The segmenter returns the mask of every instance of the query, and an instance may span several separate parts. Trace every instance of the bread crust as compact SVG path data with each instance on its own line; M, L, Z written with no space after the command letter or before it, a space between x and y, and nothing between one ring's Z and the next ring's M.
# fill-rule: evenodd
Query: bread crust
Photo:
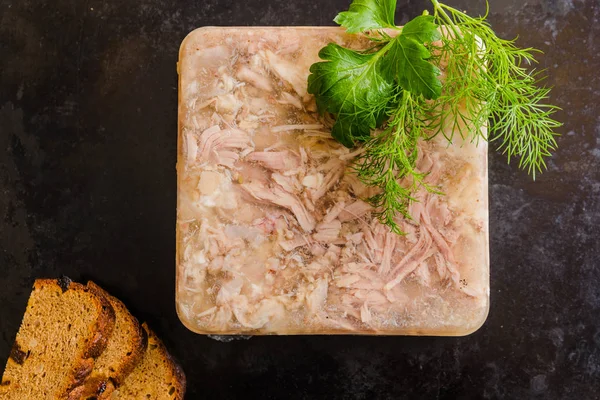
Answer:
M94 305L98 313L98 317L94 325L89 332L90 339L86 347L81 350L81 355L76 361L71 378L67 385L67 389L63 397L68 397L70 392L84 381L91 373L96 359L105 349L109 339L113 332L115 323L115 313L109 301L93 288L84 285L73 281L66 277L64 277L54 280L40 280L42 284L48 285L53 284L57 285L64 293L68 290L75 290L92 293L95 300ZM68 284L64 283L68 281Z
M84 333L82 343L73 359L72 365L65 379L56 392L55 399L66 399L72 389L83 382L92 370L96 359L106 347L108 339L112 333L115 323L115 314L110 302L86 286L72 281L67 277L62 277L58 279L38 279L34 281L32 293L26 309L25 316L32 308L31 298L39 291L47 290L56 292L56 296L59 297L70 291L76 291L84 294L90 300L90 305L95 314L95 322L88 327L88 331ZM10 370L20 373L18 369L25 360L16 356L28 355L27 349L21 348L20 343L23 339L17 333L14 348L19 350L14 352L15 356L8 359L5 374ZM12 387L18 388L21 382L7 382L8 378L3 378L2 393L10 393Z
M92 370L91 374L87 375L86 379L73 389L69 396L69 400L82 399L96 399L101 400L110 398L111 394L133 370L142 359L146 350L147 344L147 334L135 317L133 317L124 304L119 300L109 294L103 289L92 281L88 281L87 286L91 291L100 296L110 303L115 312L118 317L124 319L125 323L133 330L132 334L127 345L127 353L119 359L119 365L111 365L111 372L107 374L105 371L98 371Z
M179 364L171 355L167 350L162 341L156 335L148 326L146 322L141 325L148 334L148 342L150 343L154 342L158 345L158 349L161 355L167 362L170 366L178 386L177 389L177 396L172 398L174 400L183 400L185 395L186 387L186 378L185 374L183 370Z
M134 327L135 334L131 339L130 345L131 353L125 356L121 365L117 366L114 373L111 377L114 382L118 386L128 374L132 371L142 358L146 350L147 344L147 335L138 320L134 317L120 300L109 294L103 289L90 280L87 285L106 299L116 311L121 312L123 316L127 318L129 323Z

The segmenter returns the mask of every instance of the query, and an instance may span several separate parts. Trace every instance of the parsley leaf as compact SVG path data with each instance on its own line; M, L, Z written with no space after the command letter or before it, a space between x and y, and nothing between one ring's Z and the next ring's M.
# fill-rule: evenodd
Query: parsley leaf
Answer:
M438 39L439 35L431 17L421 16L408 23L399 35L394 38L387 36L387 41L380 44L370 52L357 52L332 43L320 50L319 57L325 61L312 64L308 80L308 92L315 95L318 108L321 113L330 112L337 118L332 130L332 136L347 147L353 147L357 142L363 142L370 137L371 130L380 127L387 118L387 111L393 107L401 90L407 90L417 95L422 95L427 99L433 99L440 95L441 83L438 78L440 70L427 60L432 56L422 42L431 42ZM356 0L353 5L364 1Z
M427 60L431 58L431 54L424 44L426 42L430 43L439 39L440 37L437 27L433 22L433 16L420 16L409 22L403 29L401 34L393 41L393 45L390 51L389 57L395 61L395 73L397 77L398 83L404 90L407 90L414 94L421 94L427 99L434 99L440 96L442 85L438 77L440 74L440 70Z
M355 0L350 6L348 11L342 12L337 15L334 21L345 28L348 32L352 33L363 32L369 30L387 28L396 28L394 20L396 5L396 0Z
M428 15L422 15L417 17L416 17L404 25L402 29L402 35L407 38L414 39L421 43L429 43L437 41L441 38L437 25L434 21L434 16Z
M362 141L369 137L371 130L381 125L386 115L386 110L396 91L391 71L387 66L383 57L385 53L375 53L365 54L344 48L336 44L330 43L319 52L319 57L326 61L313 64L310 69L311 74L308 79L308 92L315 95L318 108L321 113L329 112L336 116L336 122L332 131L333 137L340 142L348 147L353 147L356 141Z

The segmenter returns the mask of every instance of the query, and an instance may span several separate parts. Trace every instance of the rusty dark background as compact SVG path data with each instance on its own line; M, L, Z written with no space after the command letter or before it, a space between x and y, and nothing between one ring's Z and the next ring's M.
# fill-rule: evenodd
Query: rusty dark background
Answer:
M500 36L520 36L519 45L543 49L539 67L548 70L548 84L555 87L550 100L564 109L556 115L563 123L558 151L548 164L549 170L535 182L496 153L490 152L491 308L487 322L477 333L461 338L367 337L258 337L225 344L187 331L177 318L174 306L177 90L176 64L180 42L193 28L209 25L330 25L337 12L347 8L350 0L212 0L200 1L0 0L0 364L4 365L22 317L33 280L38 277L55 277L65 274L77 280L93 279L123 300L140 319L150 322L188 374L188 399L480 399L600 399L600 0L492 0L489 19ZM398 23L420 14L429 2L398 0ZM484 1L448 0L450 4L476 14L485 11Z

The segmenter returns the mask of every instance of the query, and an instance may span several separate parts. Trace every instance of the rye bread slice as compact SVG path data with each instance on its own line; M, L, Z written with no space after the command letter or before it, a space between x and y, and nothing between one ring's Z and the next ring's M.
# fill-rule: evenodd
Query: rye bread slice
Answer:
M116 319L115 327L105 350L97 359L92 372L82 384L70 393L69 399L108 399L114 390L133 370L142 359L146 351L147 345L147 334L136 318L132 316L124 304L119 300L109 294L93 282L89 281L86 285L109 301L115 312Z
M181 368L173 359L167 351L160 339L149 329L146 323L142 325L148 335L148 346L143 359L129 376L125 380L121 386L112 393L111 400L125 399L162 400L180 400L184 398L186 383L186 378Z
M18 332L0 384L0 399L65 399L73 388L81 384L93 369L95 361L105 349L115 323L115 316L113 308L107 300L90 288L66 278L59 279L39 279L35 281L21 326Z

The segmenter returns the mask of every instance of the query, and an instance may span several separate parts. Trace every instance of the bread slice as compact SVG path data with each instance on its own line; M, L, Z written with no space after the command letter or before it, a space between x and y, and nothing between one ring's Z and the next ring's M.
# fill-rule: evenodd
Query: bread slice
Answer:
M111 400L125 399L146 400L179 400L184 398L186 383L186 379L182 370L169 354L163 344L154 333L148 327L144 322L143 327L146 331L148 335L148 347L143 359L129 376L125 380L121 386L112 393Z
M92 370L96 359L104 350L115 325L115 316L113 308L107 300L93 289L65 278L55 280L51 279L40 279L35 281L21 326L18 332L0 384L0 399L65 399L73 388L81 384Z
M113 390L129 375L144 356L147 346L147 334L135 317L133 317L122 302L109 294L90 280L86 285L106 298L114 309L116 318L115 327L105 350L98 358L91 373L83 384L70 393L69 399L108 399Z

